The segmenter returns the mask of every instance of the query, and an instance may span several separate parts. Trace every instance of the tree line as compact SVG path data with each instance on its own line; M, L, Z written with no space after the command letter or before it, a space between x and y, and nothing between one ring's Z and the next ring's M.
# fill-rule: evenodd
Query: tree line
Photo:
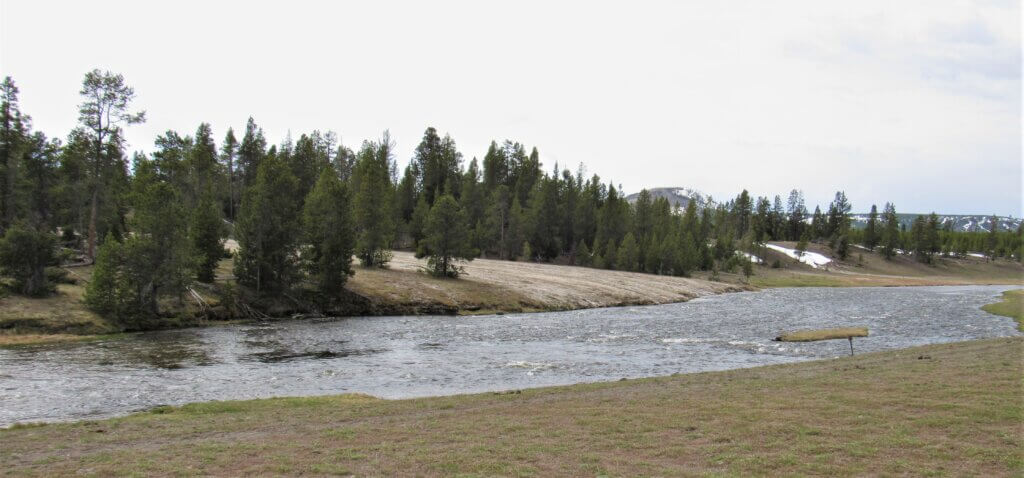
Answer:
M19 293L45 296L61 278L60 271L49 266L76 261L95 264L85 298L90 308L127 323L162 315L169 301L179 301L196 284L215 283L222 259L233 258L236 281L255 297L280 297L294 292L325 303L340 299L356 258L363 267L387 267L393 249L408 249L427 259L427 272L440 277L458 277L461 263L476 257L563 263L590 267L682 276L698 271L751 270L748 259L736 251L759 253L765 241L796 241L801 250L811 241L825 244L844 260L854 245L880 251L887 259L907 250L926 263L937 254L963 255L970 251L1021 260L1021 232L960 233L941 227L935 215L919 217L909 232L899 226L893 204L872 211L866 229L851 229L849 201L841 190L827 208L809 213L800 190L791 190L784 204L781 196L752 198L745 189L734 199L701 207L693 200L682 209L643 190L631 204L617 186L580 166L574 171L555 165L545 172L538 150L513 141L492 141L483 158L466 161L452 137L427 127L408 164L400 172L388 131L353 150L339 142L336 133L315 131L269 146L261 127L250 117L240 138L230 128L218 144L210 125L202 122L191 136L169 130L155 139L152 154L125 154L124 128L145 121L145 113L133 110L134 91L120 75L95 70L84 75L78 125L63 142L32 130L30 117L19 111L17 87L9 76L0 87L0 233L0 265ZM223 242L231 236L239 244L235 254L226 253Z

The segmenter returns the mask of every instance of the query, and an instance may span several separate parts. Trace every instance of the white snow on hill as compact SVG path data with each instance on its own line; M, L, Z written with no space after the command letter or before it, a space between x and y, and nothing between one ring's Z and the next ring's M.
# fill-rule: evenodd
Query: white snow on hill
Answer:
M761 264L765 262L760 258L750 253L741 251L736 251L738 252L745 257L750 261L756 264Z
M772 244L766 244L767 248L783 253L792 258L797 259L801 262L815 268L828 264L832 260L823 255L813 252L805 252L801 254L795 250Z

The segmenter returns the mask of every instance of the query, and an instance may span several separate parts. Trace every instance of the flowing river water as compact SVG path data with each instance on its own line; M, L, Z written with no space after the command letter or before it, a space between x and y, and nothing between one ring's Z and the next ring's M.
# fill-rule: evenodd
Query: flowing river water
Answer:
M849 343L843 340L808 343L780 343L771 341L780 331L848 326L868 326L871 337L853 340L857 353L953 341L1019 335L1012 320L979 310L1011 286L961 286L952 287L840 288L791 288L719 295L676 304L527 314L477 316L363 317L316 320L294 320L130 334L100 341L0 348L0 427L18 422L70 420L116 416L161 405L213 400L334 394L360 392L388 399L501 390L737 368L849 355Z

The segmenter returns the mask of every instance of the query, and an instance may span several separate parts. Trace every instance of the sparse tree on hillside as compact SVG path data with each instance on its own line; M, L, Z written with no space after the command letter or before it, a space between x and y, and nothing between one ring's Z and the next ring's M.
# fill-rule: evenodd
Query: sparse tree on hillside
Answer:
M433 276L457 278L462 272L462 268L456 265L456 261L470 261L478 254L470 245L469 232L466 226L464 215L457 201L452 196L445 194L436 199L426 222L425 235L417 254L419 257L428 256L428 268Z
M864 246L873 252L879 241L878 224L878 213L876 205L872 205L871 209L864 232L863 237Z
M894 205L890 203L886 203L883 211L884 227L880 236L881 253L885 259L890 260L896 255L899 247L900 239L900 228Z
M135 97L134 89L125 84L122 75L97 70L86 73L80 93L83 99L79 109L79 123L88 134L92 147L89 170L90 206L87 246L87 254L94 259L97 240L97 221L100 211L101 190L104 182L103 176L109 169L108 165L119 158L112 157L111 151L122 149L122 126L145 122L145 112L131 113L128 105Z

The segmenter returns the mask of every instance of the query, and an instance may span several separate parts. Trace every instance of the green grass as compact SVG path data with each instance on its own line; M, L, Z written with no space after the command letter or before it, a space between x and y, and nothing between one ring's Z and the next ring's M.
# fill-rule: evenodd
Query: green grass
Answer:
M1001 302L986 305L982 307L982 310L994 314L1013 318L1018 324L1018 330L1024 332L1024 289L1019 290L1013 290L1004 292Z
M719 372L526 390L520 393L480 394L391 401L356 395L204 403L159 409L116 419L0 430L0 473L13 476L123 475L382 475L386 476L745 475L787 475L870 476L887 475L1020 476L1022 471L1024 403L1020 399L1020 378L1024 373L1024 339L1013 338L938 345L804 363Z

